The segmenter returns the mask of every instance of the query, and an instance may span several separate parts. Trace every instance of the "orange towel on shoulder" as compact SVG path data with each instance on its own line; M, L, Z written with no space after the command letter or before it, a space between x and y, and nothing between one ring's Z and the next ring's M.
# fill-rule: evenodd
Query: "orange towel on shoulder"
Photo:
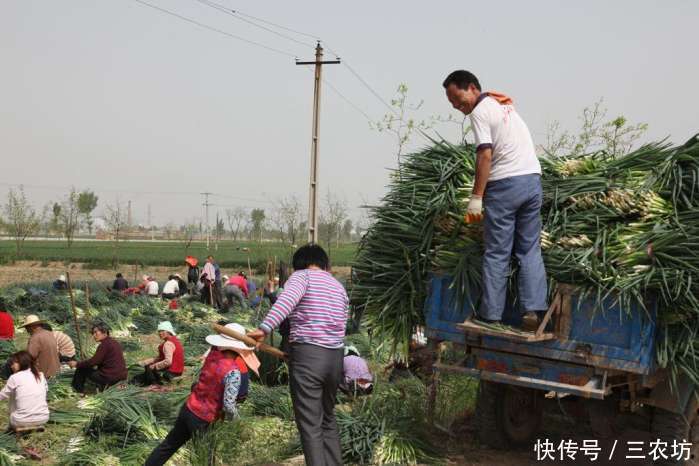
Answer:
M493 98L501 105L513 105L513 100L508 96L504 94L498 92L492 91L487 91L487 95L492 98Z

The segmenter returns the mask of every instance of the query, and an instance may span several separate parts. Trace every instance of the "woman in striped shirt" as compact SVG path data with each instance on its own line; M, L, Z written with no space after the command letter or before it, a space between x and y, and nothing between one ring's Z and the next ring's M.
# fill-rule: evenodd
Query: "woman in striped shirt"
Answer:
M305 458L307 466L331 466L343 464L338 431L334 414L337 388L343 377L343 364L345 327L348 316L348 297L344 288L329 272L329 260L325 251L318 245L310 244L297 249L293 257L293 267L295 271L286 282L284 289L258 329L247 334L260 342L288 317L290 326L290 341L289 364L290 386L296 422L301 438Z

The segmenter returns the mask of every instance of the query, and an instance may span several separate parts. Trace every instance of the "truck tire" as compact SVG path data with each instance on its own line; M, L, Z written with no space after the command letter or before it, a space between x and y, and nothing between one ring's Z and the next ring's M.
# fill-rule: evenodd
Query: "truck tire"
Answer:
M500 449L531 447L532 441L539 430L542 418L541 399L541 393L536 390L481 380L479 384L479 389L476 410L476 420L480 442L493 448Z
M662 459L654 464L663 465L676 465L681 464L687 466L699 466L699 424L699 418L696 409L692 409L689 414L689 418L681 414L672 412L659 408L654 409L652 423L652 440L659 439L671 445L674 439L678 442L686 441L691 443L689 460L680 462L670 458L666 460Z

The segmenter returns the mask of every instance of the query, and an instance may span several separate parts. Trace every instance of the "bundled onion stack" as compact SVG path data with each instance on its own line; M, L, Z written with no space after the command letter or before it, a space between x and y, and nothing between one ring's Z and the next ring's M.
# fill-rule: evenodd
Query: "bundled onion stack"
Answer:
M551 289L559 282L577 284L600 298L612 295L626 305L635 301L641 303L649 293L657 294L662 339L656 348L659 364L685 373L699 383L699 370L695 353L699 355L699 141L696 136L677 148L663 142L648 144L630 153L615 157L604 152L564 157L542 157L544 195L542 247ZM367 324L400 354L406 354L408 342L415 327L424 323L423 309L429 273L438 272L453 275L457 299L477 307L481 280L482 226L465 224L462 219L472 186L475 156L473 145L457 146L439 141L432 147L406 157L400 171L393 174L389 190L380 205L372 208L373 224L362 241L354 267L356 278L352 292L353 303L365 306Z

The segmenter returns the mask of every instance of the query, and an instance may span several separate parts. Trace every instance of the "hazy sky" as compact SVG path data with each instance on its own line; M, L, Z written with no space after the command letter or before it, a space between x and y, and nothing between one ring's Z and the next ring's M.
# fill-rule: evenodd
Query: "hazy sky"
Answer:
M129 0L1 0L0 7L0 151L3 160L0 189L3 200L9 184L25 184L25 191L37 205L63 197L69 185L98 192L101 203L132 200L135 219L145 223L147 207L151 203L154 223L179 222L202 215L200 192L209 191L228 197L211 197L221 211L227 206L269 207L273 198L295 193L306 206L310 150L312 86L310 67L295 66L293 57L273 52L204 29ZM603 96L611 117L622 113L631 121L649 123L648 140L669 136L673 142L683 142L699 129L699 102L696 21L699 16L699 1L494 1L486 2L452 1L284 1L250 2L211 0L235 10L318 36L387 101L400 82L408 83L412 100L425 100L418 117L451 112L440 82L452 69L465 68L477 73L484 87L510 93L538 143L543 142L548 121L556 120L573 130L581 109ZM345 198L355 214L362 201L374 202L383 194L388 178L387 168L395 166L395 140L370 129L366 118L326 86L322 101L320 188ZM310 60L314 49L271 34L193 0L145 0L208 25ZM343 64L324 67L325 78L372 119L379 120L387 109ZM312 45L313 39L298 35L294 38Z

